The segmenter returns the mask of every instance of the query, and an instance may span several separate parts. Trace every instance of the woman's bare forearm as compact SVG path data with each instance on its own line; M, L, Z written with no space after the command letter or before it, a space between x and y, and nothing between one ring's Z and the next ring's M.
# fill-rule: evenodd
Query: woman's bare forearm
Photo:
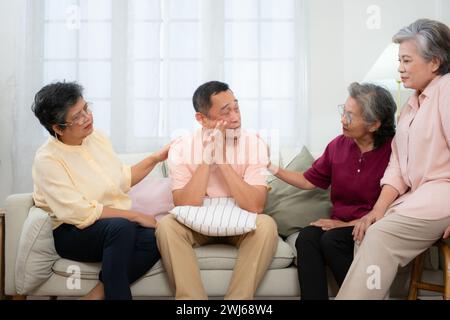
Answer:
M314 189L317 187L316 186L308 181L304 176L303 172L297 172L286 170L285 169L273 166L270 166L269 169L276 177L291 185L301 189L310 190Z

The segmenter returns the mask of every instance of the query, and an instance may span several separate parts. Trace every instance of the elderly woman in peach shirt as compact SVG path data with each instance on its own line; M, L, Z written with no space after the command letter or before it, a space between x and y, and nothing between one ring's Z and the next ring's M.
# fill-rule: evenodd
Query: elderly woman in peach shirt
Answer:
M450 31L449 27L439 22L426 19L421 19L402 29L393 37L393 41L400 44L399 55L399 70L404 87L417 90L401 111L396 134L392 144L392 152L390 162L381 182L382 191L372 211L363 218L355 227L353 233L355 240L360 242L360 246L336 299L382 299L388 297L390 287L396 275L398 267L404 266L440 238L448 236L450 223L450 208L448 201L450 194Z
M146 158L132 167L121 163L108 138L94 128L93 116L88 103L83 98L83 89L79 84L70 82L46 84L36 95L32 109L39 121L52 136L37 150L32 169L34 184L33 198L36 206L48 212L53 224L53 235L56 252L63 258L83 262L102 262L99 282L83 299L92 299L123 300L132 298L130 285L146 273L160 258L156 243L155 234L156 222L153 217L131 210L131 200L127 192L150 172L157 163L167 158L168 146ZM74 296L81 295L82 289L74 292Z

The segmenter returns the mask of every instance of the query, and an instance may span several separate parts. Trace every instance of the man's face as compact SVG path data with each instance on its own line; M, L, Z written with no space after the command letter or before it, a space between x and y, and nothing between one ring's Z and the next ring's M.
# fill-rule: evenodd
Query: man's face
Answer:
M207 116L201 114L201 120L203 127L210 128L214 128L218 121L226 121L226 129L239 129L241 126L241 118L239 106L238 101L231 90L227 90L216 94L211 97L212 106L209 111Z

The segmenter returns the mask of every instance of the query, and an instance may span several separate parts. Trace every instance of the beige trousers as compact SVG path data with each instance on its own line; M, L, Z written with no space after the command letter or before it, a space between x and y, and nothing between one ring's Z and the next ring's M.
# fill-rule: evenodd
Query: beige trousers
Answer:
M389 290L399 268L404 266L442 237L444 231L450 224L450 217L439 220L425 220L403 216L395 213L386 216L368 228L367 232L354 258L353 262L339 291L336 299L387 299L389 295Z
M238 247L238 255L228 290L225 299L253 299L256 289L270 264L277 249L278 239L277 227L275 222L269 215L261 214L257 218L256 223L257 227L255 231L243 235L227 237L211 237L196 232L178 222L173 215L168 215L158 222L156 231L157 243L162 257L162 261L168 276L169 281L175 292L175 299L208 299L201 281L200 273L195 253L192 248L208 244L219 243L226 243Z

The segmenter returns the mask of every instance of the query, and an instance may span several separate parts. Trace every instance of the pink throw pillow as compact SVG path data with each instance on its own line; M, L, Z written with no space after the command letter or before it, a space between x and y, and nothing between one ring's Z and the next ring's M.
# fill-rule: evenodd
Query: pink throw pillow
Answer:
M170 210L174 208L171 185L171 178L156 178L149 175L130 189L128 193L132 201L132 206L131 210L138 211L146 214L155 216L156 221L160 219L167 214Z

